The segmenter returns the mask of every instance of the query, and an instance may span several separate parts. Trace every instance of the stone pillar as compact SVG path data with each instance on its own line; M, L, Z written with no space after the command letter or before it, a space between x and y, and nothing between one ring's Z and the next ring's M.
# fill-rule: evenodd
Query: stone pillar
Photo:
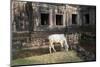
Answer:
M56 27L56 17L57 9L54 8L53 13L53 26Z
M72 24L72 12L70 8L68 8L67 19L67 26L71 26Z
M80 18L81 20L80 14L79 12L77 15L77 25L81 25L81 21Z
M83 24L82 18L83 19L82 14L79 9L78 14L78 22L80 26Z
M66 18L66 26L69 26L69 13L67 11Z
M11 16L12 28L13 26L12 31L15 32L16 32L16 24L14 20L15 13L15 9L14 8L15 4L16 3L12 2L11 11L12 9L11 14Z
M51 8L50 10L49 14L50 12L49 17L49 26L52 27L53 25L53 10Z
M94 25L96 23L95 19L96 15L95 17L95 11L96 10L92 9L89 11L89 15L90 19L89 17L90 21L89 19L90 23L88 24Z
M63 20L63 26L66 26L66 13L64 9Z

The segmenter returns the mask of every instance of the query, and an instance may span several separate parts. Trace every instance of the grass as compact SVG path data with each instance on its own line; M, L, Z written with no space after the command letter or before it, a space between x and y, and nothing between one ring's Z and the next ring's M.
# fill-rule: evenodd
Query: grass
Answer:
M34 64L42 64L55 63L69 62L76 62L83 61L83 60L79 58L81 57L78 57L76 52L74 51L63 52L65 51L61 52L58 52L50 54L46 54L35 56L28 57L14 60L13 59L11 63L13 64L11 65L21 65Z

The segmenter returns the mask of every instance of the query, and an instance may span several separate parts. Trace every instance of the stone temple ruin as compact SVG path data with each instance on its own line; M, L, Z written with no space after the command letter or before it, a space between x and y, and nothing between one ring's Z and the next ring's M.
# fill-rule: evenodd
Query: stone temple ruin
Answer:
M12 43L15 44L22 44L23 42L27 43L26 47L38 46L38 47L43 45L47 45L48 40L47 39L48 35L58 33L63 33L67 35L66 38L68 39L69 43L69 44L75 42L73 43L78 43L79 39L81 35L80 33L83 32L89 32L93 33L95 32L96 18L96 8L95 6L83 5L64 4L52 3L35 2L21 1L14 1L14 0L12 1L11 10L11 17L12 33Z

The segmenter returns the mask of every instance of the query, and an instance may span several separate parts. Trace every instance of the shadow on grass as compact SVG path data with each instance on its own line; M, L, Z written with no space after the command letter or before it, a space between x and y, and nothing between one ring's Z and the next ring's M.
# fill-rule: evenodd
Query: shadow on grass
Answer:
M12 60L18 59L21 58L29 57L33 56L37 56L47 54L49 54L49 48L41 48L37 49L33 49L21 50L16 50L12 55ZM60 46L55 46L55 49L58 51L60 51Z

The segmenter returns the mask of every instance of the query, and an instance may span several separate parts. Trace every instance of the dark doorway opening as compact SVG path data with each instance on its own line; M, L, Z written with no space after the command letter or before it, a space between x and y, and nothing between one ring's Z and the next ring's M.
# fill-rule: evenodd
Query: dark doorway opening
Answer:
M76 14L72 14L72 24L77 24L77 15Z
M49 25L49 14L41 13L41 25Z
M56 15L56 25L63 25L63 16L61 15Z
M90 20L89 22L89 14L85 14L85 23L88 24L89 24Z

